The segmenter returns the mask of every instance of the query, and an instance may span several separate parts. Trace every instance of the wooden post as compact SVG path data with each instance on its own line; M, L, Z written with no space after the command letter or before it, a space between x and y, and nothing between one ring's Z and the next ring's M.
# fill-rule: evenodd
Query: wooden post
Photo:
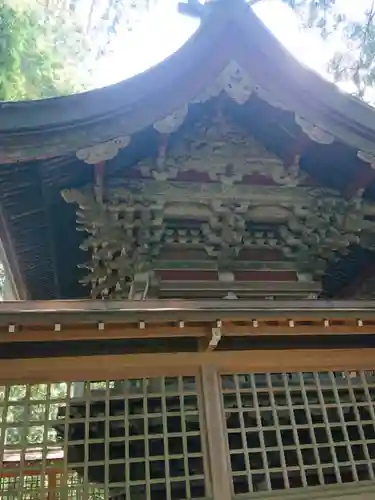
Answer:
M232 482L229 461L229 456L225 425L224 414L217 369L212 366L201 367L200 375L201 381L201 406L203 410L204 418L204 430L206 437L208 452L209 469L212 489L211 496L216 500L231 500L232 496Z
M57 486L57 475L55 471L51 471L49 472L48 473L48 489L47 500L56 500L57 498L57 494L56 490Z

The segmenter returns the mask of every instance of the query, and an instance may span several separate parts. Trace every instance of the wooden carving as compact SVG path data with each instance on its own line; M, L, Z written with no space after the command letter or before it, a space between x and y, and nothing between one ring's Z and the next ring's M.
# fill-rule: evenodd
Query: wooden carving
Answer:
M206 198L197 203L188 187L159 181L158 186L165 185L164 195L161 199L161 189L152 190L132 189L132 183L126 187L106 189L103 203L97 202L93 193L87 190L64 192L65 200L78 204L78 229L86 231L87 237L82 246L91 256L85 283L91 286L93 297L125 298L128 294L130 285L136 275L152 272L155 259L164 245L175 244L205 249L208 256L216 260L218 268L224 270L229 268L243 248L281 248L286 259L294 262L297 272L312 271L317 275L323 272L328 262L347 252L349 245L353 243L364 244L374 232L374 223L366 220L362 200L347 202L338 196L304 188L298 196L277 200L278 187L273 187L272 206L266 197L257 198L250 188L247 193L247 202L238 191L231 201L218 199L215 193L206 193ZM257 229L261 223L270 230ZM167 200L174 191L173 201ZM139 181L134 187L140 188Z
M312 191L310 195L311 203L305 207L294 207L293 216L289 218L288 225L281 227L280 234L286 244L283 249L286 256L290 257L294 256L297 261L305 264L309 268L313 267L317 273L322 273L329 261L336 259L348 252L350 245L357 244L368 246L367 242L372 240L372 236L375 231L375 223L365 219L364 204L361 199L347 201L340 197L327 197L316 191Z
M155 161L149 160L137 166L145 177L152 178L158 181L175 180L181 179L181 174L191 172L203 174L208 182L220 182L224 187L243 182L244 178L254 175L269 179L275 184L286 186L296 186L302 184L305 177L300 173L297 164L286 170L280 158L269 152L247 133L220 116L216 116L213 120L198 122L195 126L191 134L185 135L174 145L170 149L167 155L163 156L162 161Z
M214 259L219 270L229 270L242 249L280 248L286 261L293 262L295 271L321 275L329 262L345 254L352 243L370 247L374 244L375 224L371 219L375 211L362 197L347 202L335 191L310 187L296 165L288 171L276 156L268 152L254 140L218 116L210 124L198 123L192 134L183 136L167 151L163 149L163 161L148 161L136 166L138 176L127 174L128 170L120 177L108 178L101 201L96 199L93 186L63 192L65 200L78 205L77 214L78 230L88 233L82 246L90 255L85 282L91 287L93 297L127 298L129 292L142 295L134 284L141 275L146 283L161 249L169 245L204 250L208 259Z

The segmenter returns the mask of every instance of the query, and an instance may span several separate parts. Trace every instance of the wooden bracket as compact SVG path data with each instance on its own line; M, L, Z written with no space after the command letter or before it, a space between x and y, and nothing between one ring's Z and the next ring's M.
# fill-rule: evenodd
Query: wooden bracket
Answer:
M222 334L221 327L215 327L213 328L212 328L211 332L212 334L210 342L209 340L208 350L215 350L218 345L222 337Z
M150 273L137 273L134 277L132 284L130 289L128 298L131 300L145 300L149 289L150 281Z
M199 351L202 352L212 351L216 349L223 335L222 328L222 321L217 319L216 325L211 327L206 333L206 335L198 339Z

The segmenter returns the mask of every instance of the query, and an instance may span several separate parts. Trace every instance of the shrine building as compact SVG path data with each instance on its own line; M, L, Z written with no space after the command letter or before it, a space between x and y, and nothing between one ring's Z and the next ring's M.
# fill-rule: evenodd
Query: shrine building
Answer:
M294 59L243 0L215 0L202 5L191 2L181 9L202 18L199 29L177 52L145 72L109 87L70 96L31 102L0 103L0 255L7 277L6 300L0 303L0 498L6 500L127 500L374 499L375 488L375 109L342 91Z

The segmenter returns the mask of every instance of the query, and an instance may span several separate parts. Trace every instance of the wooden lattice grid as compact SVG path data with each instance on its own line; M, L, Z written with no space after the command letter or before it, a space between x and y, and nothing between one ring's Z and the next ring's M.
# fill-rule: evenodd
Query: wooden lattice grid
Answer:
M42 498L49 500L55 500L59 499L64 500L101 500L105 499L103 489L90 485L88 492L88 496L83 496L83 480L75 473L68 473L66 477L63 472L57 468L44 476L37 470L40 466L40 462L25 468L23 479L21 485L21 479L16 467L7 467L7 475L3 475L0 479L0 498L8 500L39 500Z
M22 499L27 500L38 500L40 497L39 492L43 490L42 484L43 478L41 475L26 475L25 473L22 483L22 488L21 486L20 481L21 481L19 476L2 477L0 481L0 497L9 500L18 500L20 497L18 492L22 489ZM45 483L44 487L48 486Z
M7 386L1 388L0 397L1 426L0 447L2 458L0 465L0 485L1 499L26 499L42 498L68 500L121 498L134 499L141 498L152 500L157 498L176 499L204 497L206 493L205 470L206 466L203 451L198 396L195 377L173 377L123 381L115 381Z
M222 486L232 484L223 498L230 498L234 494L293 489L345 483L357 484L369 480L373 485L375 456L375 379L372 373L274 373L221 375L221 387L214 372L200 381L195 377L175 377L114 381L8 386L0 388L0 454L0 497L5 499L92 500L138 500L211 498L215 481L222 479ZM226 476L226 457L216 471L220 458L220 446L214 451L215 445L223 435L213 420L206 423L203 408L216 390L218 395L217 414L211 412L211 418L220 420L223 405L223 425L228 445L221 448L229 451L230 476ZM207 436L212 451L207 454ZM210 403L215 413L214 396Z
M374 479L375 449L375 415L374 411L375 381L373 374L363 372L349 373L292 373L242 374L222 376L223 400L234 494L238 494L265 490L270 491L345 483L355 483Z

